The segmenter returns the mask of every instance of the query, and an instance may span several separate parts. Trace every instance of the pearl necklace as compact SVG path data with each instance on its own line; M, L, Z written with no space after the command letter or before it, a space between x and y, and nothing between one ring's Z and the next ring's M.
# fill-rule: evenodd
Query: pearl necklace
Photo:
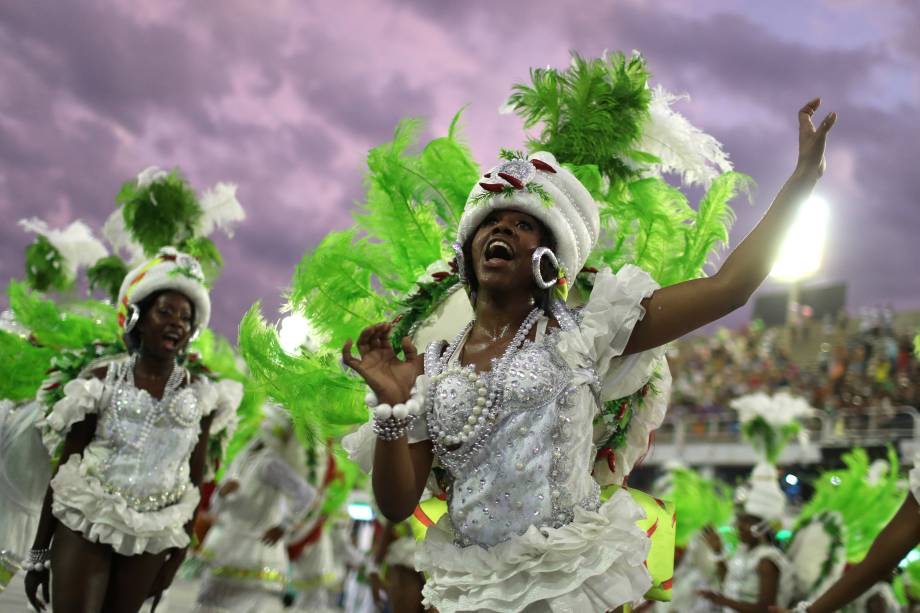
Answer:
M194 423L194 419L190 420L181 416L175 409L173 399L185 376L185 370L175 363L167 381L161 399L155 400L152 395L136 386L134 372L138 358L136 353L126 363L117 393L122 396L121 402L116 402L117 407L123 411L128 410L125 394L130 387L138 392L144 391L144 394L135 394L133 399L135 404L134 410L139 413L143 412L143 419L141 431L136 439L132 441L125 419L115 419L115 426L122 440L135 447L139 448L144 446L154 423L157 421L164 407L175 420L183 426L188 427Z
M428 394L429 402L428 412L429 428L434 436L434 444L439 454L452 452L470 441L474 441L473 449L467 454L477 451L481 440L490 432L498 418L502 401L505 376L512 359L523 345L533 326L542 315L542 310L536 307L527 316L500 358L493 358L491 372L485 383L472 367L456 366L449 366L450 361L473 326L476 320L470 321L447 348L441 357L438 372L431 380L433 384L452 376L466 377L471 384L476 386L477 398L465 425L457 432L451 433L433 419L433 394Z

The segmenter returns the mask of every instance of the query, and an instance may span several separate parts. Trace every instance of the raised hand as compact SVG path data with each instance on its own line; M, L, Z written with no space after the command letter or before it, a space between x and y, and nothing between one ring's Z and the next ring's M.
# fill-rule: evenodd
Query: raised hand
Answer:
M423 371L423 359L418 354L408 337L402 338L402 347L406 359L402 360L397 356L388 339L393 324L385 323L365 328L358 339L358 349L361 357L357 358L352 355L352 340L348 340L343 347L342 356L343 362L358 373L370 387L381 402L392 404L404 402L408 399L416 379Z
M825 116L817 128L814 125L812 120L814 115L821 103L820 98L815 98L802 107L798 113L799 125L799 151L796 171L808 175L820 177L826 168L825 151L827 135L837 120L837 114L832 112Z

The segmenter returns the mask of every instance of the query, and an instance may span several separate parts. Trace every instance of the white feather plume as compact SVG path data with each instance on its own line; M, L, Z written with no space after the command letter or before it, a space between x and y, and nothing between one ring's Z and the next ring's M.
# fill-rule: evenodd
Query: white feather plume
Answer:
M49 228L46 222L38 218L22 219L19 224L27 231L42 235L56 248L63 258L64 272L71 278L75 278L78 268L91 266L98 260L108 255L108 251L104 245L92 235L91 229L81 221L75 221L62 230Z
M203 214L199 223L199 234L206 237L219 227L227 236L232 237L234 228L237 223L245 219L245 212L236 197L237 186L234 184L221 182L206 191L200 198L200 204Z
M720 142L710 135L695 127L683 116L671 108L672 104L684 100L689 100L689 96L672 94L659 85L653 91L649 109L651 117L644 129L643 134L636 148L659 158L661 162L652 166L652 170L660 174L669 173L679 174L684 185L701 185L708 188L713 179L725 172L732 170L732 165Z
M783 392L776 393L771 397L764 393L758 392L739 397L731 402L730 407L738 411L740 422L745 423L761 416L770 426L779 427L813 414L817 411L803 398Z
M128 254L127 260L129 264L137 263L144 258L144 252L142 246L136 242L126 227L123 214L123 209L119 207L108 218L104 224L102 232L103 236L112 248L113 252L118 253L122 252Z

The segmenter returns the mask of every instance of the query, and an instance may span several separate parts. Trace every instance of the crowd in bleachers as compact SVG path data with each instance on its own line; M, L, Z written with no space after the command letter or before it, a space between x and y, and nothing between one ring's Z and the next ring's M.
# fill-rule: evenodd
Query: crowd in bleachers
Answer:
M887 308L863 312L854 322L844 315L819 321L805 320L798 325L766 328L756 321L738 331L723 329L712 335L687 338L676 344L668 354L674 380L670 419L689 419L697 429L702 428L707 417L731 414L729 402L742 395L759 391L770 393L785 390L805 398L823 414L832 417L849 428L895 417L902 407L920 408L920 364L914 354L913 342L914 330L894 324L893 314Z

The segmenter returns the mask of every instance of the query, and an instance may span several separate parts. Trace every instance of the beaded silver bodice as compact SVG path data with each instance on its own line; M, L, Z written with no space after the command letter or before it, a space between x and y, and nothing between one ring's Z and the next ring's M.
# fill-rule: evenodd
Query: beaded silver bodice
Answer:
M135 387L133 379L133 360L110 364L106 378L106 387L111 390L108 403L100 408L100 416L92 446L104 448L105 459L97 476L108 491L122 497L130 507L140 511L153 511L170 505L179 500L191 484L189 474L189 459L199 437L201 413L198 399L192 387L178 388L186 376L185 369L178 369L167 385L162 399L158 401L146 391Z
M561 526L571 521L575 503L594 510L598 507L597 487L589 473L590 436L582 437L573 450L570 438L573 419L590 424L593 408L575 406L594 398L588 390L573 386L573 373L556 349L554 332L541 337L539 330L535 342L526 341L505 360L497 360L489 373L476 374L471 366L460 367L458 356L466 334L445 348L444 341L432 343L426 351L425 371L433 379L427 400L428 427L438 461L448 472L449 515L460 544L490 546L526 531L531 526ZM458 445L450 435L481 419L485 412L487 425ZM499 402L497 406L486 406L479 412L484 387L491 392L486 396ZM556 316L562 325L571 325L571 317ZM453 445L438 444L439 438Z

